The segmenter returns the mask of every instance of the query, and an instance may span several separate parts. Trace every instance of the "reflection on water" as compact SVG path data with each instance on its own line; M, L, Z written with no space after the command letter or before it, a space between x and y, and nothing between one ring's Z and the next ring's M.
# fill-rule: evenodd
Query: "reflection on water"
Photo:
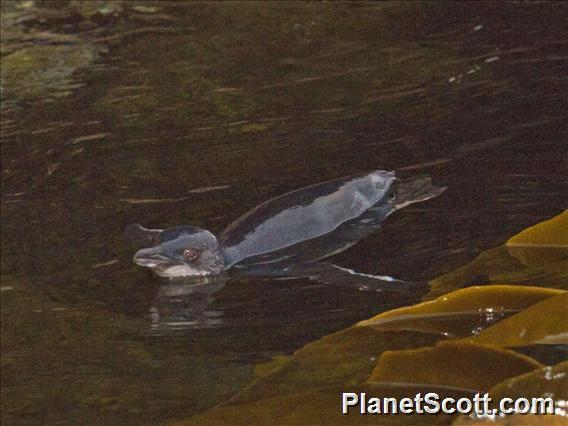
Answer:
M222 323L222 312L208 309L214 299L214 294L225 286L226 276L222 276L191 278L180 278L172 280L159 286L155 301L150 311L151 325L150 329L152 334L159 335L169 335L181 331L196 328L206 328L218 326Z
M409 177L429 173L437 184L450 187L443 196L393 214L378 232L332 260L340 267L412 281L424 281L467 263L483 250L500 245L509 235L562 211L566 191L565 154L566 30L567 9L563 3L421 3L353 4L286 3L268 4L161 2L2 2L1 130L2 156L2 287L2 295L3 387L9 382L10 416L36 422L58 422L62 411L74 423L122 419L132 422L185 417L214 404L250 382L252 364L276 353L288 353L308 342L389 308L411 302L349 287L328 286L302 278L284 281L263 277L230 276L226 283L201 287L166 287L131 264L134 247L123 240L122 231L128 223L139 222L156 229L189 223L218 233L232 220L262 202L287 191L332 178L377 169L396 170ZM163 329L178 321L211 325L167 336ZM58 392L39 392L48 385ZM147 336L152 324L160 331Z

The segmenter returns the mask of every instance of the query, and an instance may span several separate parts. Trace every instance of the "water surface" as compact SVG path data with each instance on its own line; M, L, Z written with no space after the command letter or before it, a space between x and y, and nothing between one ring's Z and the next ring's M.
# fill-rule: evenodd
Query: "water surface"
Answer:
M186 417L232 395L252 379L254 365L275 355L288 354L314 339L393 307L411 303L412 295L396 300L353 288L332 288L305 280L279 280L233 277L193 297L186 326L161 326L155 312L183 323L178 310L164 312L162 283L130 261L136 247L124 240L121 231L132 221L159 228L189 223L217 233L243 213L277 194L336 177L377 169L396 170L401 177L429 173L436 184L450 187L440 198L408 207L391 216L377 234L332 259L337 264L363 272L425 281L464 264L486 249L498 245L520 229L561 212L566 206L566 29L567 7L560 3L398 3L376 4L101 2L2 2L2 301L3 389L3 417L31 422L143 422Z

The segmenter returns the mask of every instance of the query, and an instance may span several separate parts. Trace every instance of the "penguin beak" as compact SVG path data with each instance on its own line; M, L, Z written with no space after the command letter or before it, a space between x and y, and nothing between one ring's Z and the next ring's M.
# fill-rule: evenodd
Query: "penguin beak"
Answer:
M161 268L167 265L174 263L171 258L160 253L160 247L158 246L139 250L134 256L133 260L137 265L150 268Z

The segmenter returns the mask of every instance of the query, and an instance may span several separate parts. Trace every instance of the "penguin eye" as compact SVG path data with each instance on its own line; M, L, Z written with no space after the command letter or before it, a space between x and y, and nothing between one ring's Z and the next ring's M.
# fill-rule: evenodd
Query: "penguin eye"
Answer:
M190 248L188 248L184 250L183 254L186 259L192 261L197 259L200 255L200 251L196 249Z
M396 198L396 193L394 192L392 192L389 197L390 200L395 200Z

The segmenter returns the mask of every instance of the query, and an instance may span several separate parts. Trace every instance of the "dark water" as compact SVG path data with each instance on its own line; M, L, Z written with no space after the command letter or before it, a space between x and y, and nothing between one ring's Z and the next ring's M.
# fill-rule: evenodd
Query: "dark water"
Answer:
M395 300L350 288L332 288L304 280L282 281L233 277L197 298L192 308L208 318L197 326L154 328L161 282L130 262L136 247L124 240L121 231L132 221L158 228L190 223L217 233L243 213L262 202L287 191L336 177L376 169L397 170L400 176L430 174L436 184L450 187L440 198L406 208L391 216L379 233L333 259L336 263L359 271L423 281L463 265L485 249L499 245L517 231L566 209L567 27L568 10L563 3L398 3L374 4L95 2L2 2L2 253L3 319L19 325L3 330L3 370L25 379L26 385L10 379L5 394L21 402L9 405L8 420L24 416L29 421L115 419L123 422L186 417L232 394L251 380L253 365L276 354L288 353L315 339L391 307L408 304L411 297ZM95 389L63 390L90 375L97 376ZM54 393L39 391L47 383Z

